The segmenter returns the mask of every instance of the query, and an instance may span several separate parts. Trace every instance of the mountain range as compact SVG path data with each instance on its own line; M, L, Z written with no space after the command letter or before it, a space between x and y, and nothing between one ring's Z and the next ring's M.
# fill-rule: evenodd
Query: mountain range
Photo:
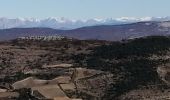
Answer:
M130 39L142 37L146 36L159 35L170 35L170 21L146 21L144 22L140 22L127 24L115 25L105 25L89 26L75 29L67 30L61 30L49 28L19 28L5 29L1 29L0 32L0 40L5 40L14 39L18 37L29 36L41 36L58 35L65 36L74 38L79 39L91 39L104 40L115 41L119 41L123 39Z
M82 27L90 26L101 25L113 25L128 24L137 22L146 21L169 21L170 19L170 17L166 16L168 17L144 17L140 18L130 17L110 18L102 19L96 19L98 18L83 20L72 20L62 17L64 18L55 18L53 17L44 19L28 18L11 18L1 17L0 20L0 29L18 28L28 28L39 27L43 28L43 27L56 29L60 29L65 30L74 29Z

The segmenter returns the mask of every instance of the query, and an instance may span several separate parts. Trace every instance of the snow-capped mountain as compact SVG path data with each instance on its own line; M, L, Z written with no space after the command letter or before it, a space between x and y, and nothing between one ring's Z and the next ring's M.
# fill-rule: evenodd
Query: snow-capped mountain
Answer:
M28 18L9 18L1 17L0 20L0 29L17 28L22 28L39 27L44 27L58 29L73 29L87 26L102 25L112 25L127 24L136 22L147 21L169 21L170 19L170 17L144 17L140 18L130 17L112 18L102 19L97 19L79 20L72 20L64 18L48 18L44 19Z

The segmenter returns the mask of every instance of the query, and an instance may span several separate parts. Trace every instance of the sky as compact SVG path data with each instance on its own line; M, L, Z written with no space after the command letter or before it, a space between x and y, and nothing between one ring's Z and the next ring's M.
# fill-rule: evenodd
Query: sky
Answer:
M58 18L62 17L72 19L80 19L101 18L108 18L129 17L148 17L146 16L155 17L159 17L170 16L170 0L0 0L0 17L4 17L15 18L19 17L30 18L37 18L41 19L51 17L56 17Z

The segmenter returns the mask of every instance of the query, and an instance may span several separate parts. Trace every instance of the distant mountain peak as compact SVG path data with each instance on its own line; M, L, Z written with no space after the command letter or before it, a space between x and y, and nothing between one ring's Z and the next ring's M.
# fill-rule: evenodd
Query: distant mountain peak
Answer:
M166 17L143 17L139 18L133 17L128 17L112 18L108 18L104 19L98 18L82 20L74 20L68 19L64 17L58 18L54 17L50 17L45 19L29 18L11 18L1 17L0 20L0 29L17 28L23 28L40 27L44 27L58 29L73 29L87 26L102 25L112 25L127 24L136 22L147 21L169 21L170 19L170 17L168 16Z

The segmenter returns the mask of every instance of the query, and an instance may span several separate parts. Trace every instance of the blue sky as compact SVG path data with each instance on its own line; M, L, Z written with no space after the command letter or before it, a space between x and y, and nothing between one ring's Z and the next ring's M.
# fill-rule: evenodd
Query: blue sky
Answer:
M150 16L154 17L163 16L170 16L170 0L0 0L0 17L10 17L8 18L25 17L43 18L52 17L63 17L71 19L80 19L99 18L114 18L126 16L129 17L143 17Z

